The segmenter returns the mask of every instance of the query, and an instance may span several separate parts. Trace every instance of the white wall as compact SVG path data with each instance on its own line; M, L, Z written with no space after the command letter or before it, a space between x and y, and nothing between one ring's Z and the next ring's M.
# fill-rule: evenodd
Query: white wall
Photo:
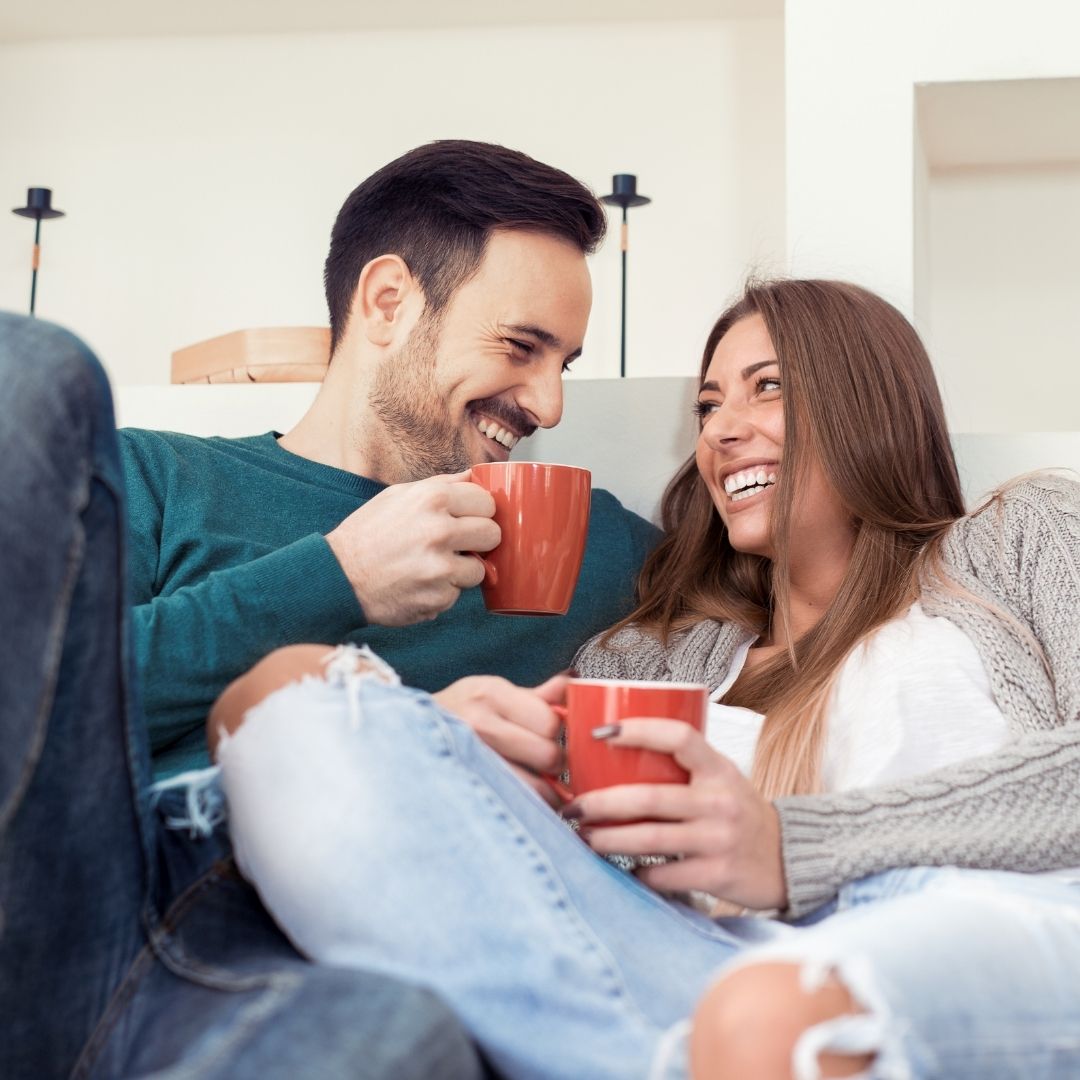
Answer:
M1056 165L950 170L931 174L928 201L927 256L924 328L939 366L954 429L961 430L1026 431L1080 429L1080 163Z
M788 254L792 273L849 277L881 292L911 315L917 286L914 248L916 204L927 205L927 194L919 199L915 181L920 169L915 138L915 88L921 83L1054 78L1080 76L1080 4L1066 0L904 0L787 0L785 90L787 103L786 180ZM1000 395L1015 392L1014 365L997 362L983 369L977 398L950 404L950 419L955 430L994 428L1000 419ZM949 373L946 355L935 358L948 384L963 385L963 372ZM1063 340L1073 323L1062 321L1057 329ZM1060 425L1056 417L1047 417L1036 426Z
M506 143L565 168L604 194L613 172L632 171L655 204L631 213L630 374L687 374L696 370L706 329L749 265L779 269L784 261L783 26L779 19L576 27L64 42L0 46L0 186L10 206L21 205L27 186L50 186L67 219L44 223L38 314L74 327L93 344L119 383L165 382L172 349L244 326L326 324L320 273L333 217L348 191L372 170L414 145L439 137L470 137ZM592 264L597 302L578 377L613 375L618 367L619 258L616 225L613 238ZM32 222L0 213L0 307L26 310Z

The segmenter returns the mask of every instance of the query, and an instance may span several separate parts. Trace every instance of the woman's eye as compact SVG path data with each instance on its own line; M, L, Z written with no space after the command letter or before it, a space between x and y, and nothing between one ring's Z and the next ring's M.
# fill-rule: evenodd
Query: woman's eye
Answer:
M700 420L704 421L707 417L711 415L714 409L718 407L717 403L706 401L697 401L694 405L692 410L694 415Z
M514 339L507 339L507 341L513 348L526 354L531 354L534 350L534 346L530 342Z
M759 393L764 392L772 392L780 390L780 380L775 377L761 377L757 383L757 389Z

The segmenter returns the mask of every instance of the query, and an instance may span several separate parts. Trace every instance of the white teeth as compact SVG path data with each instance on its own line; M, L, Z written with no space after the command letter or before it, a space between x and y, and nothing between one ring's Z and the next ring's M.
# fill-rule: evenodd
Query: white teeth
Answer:
M731 497L732 501L738 501L757 493L776 482L776 473L761 468L744 470L730 475L724 481L725 492Z
M479 431L487 437L499 443L509 449L513 449L519 439L507 430L493 422L489 422L483 419L477 419L476 424Z

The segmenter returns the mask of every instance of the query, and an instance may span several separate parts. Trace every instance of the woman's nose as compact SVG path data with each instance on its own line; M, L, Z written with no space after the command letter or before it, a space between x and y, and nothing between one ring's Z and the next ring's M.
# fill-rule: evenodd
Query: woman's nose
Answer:
M725 402L715 407L707 417L701 433L703 439L712 447L719 447L747 437L750 433L750 424L746 411L735 402Z

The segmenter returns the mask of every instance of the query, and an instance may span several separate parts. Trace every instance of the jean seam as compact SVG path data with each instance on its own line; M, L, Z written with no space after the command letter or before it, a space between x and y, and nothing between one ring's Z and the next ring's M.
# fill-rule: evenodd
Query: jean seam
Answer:
M168 971L177 977L211 989L229 992L247 992L264 987L269 991L286 988L296 981L296 976L278 971L237 977L223 976L222 970L192 960L181 946L168 940L183 918L191 909L207 887L231 875L232 861L230 857L217 861L170 904L158 928L149 935L149 940L137 953L82 1050L71 1073L72 1080L88 1075L125 1009L135 995L141 981L155 960L159 960Z
M515 844L522 849L544 886L543 893L556 912L566 916L565 930L575 937L598 966L602 978L608 984L605 990L609 997L622 1003L638 1021L647 1026L652 1026L627 990L619 968L602 943L593 939L581 914L573 903L565 883L557 870L503 800L471 770L463 759L449 730L451 724L460 725L470 738L477 738L468 726L447 715L431 698L418 702L431 718L433 731L440 737L444 747L442 754L455 760L470 787L492 807L496 819L503 822Z

